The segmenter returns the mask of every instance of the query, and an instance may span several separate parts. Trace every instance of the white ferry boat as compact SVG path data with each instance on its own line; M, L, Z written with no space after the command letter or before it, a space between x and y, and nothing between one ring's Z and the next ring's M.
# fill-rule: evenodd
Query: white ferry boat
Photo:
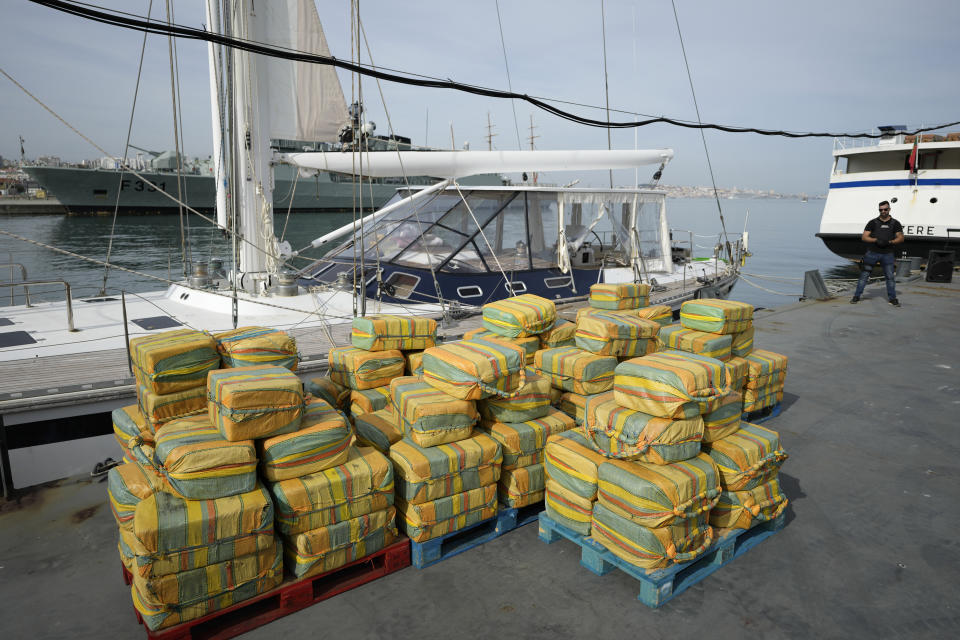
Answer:
M898 255L927 257L930 250L960 250L960 133L949 133L944 135L922 134L919 140L904 134L904 127L879 127L882 137L870 140L842 138L834 139L833 161L828 192L818 235L829 249L842 257L854 259L863 256L865 247L860 238L867 221L877 216L877 204L885 199L891 203L891 213L904 227L905 243L898 248Z

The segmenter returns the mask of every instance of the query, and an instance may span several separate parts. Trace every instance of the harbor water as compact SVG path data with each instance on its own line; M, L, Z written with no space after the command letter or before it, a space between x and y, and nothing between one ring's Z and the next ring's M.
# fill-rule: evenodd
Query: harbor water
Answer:
M743 268L744 276L734 289L732 297L765 309L796 301L802 291L802 277L806 270L819 269L825 277L849 277L846 261L829 252L815 235L818 230L823 201L817 200L805 203L795 199L737 199L720 201L728 234L741 234L747 225L751 255ZM118 216L115 222L111 217L69 217L61 215L0 216L2 228L25 238L103 262L109 253L111 264L164 279L178 280L184 272L180 216ZM62 279L71 284L74 298L99 295L106 271L102 265L0 235L0 263L23 263L31 280ZM705 199L667 199L667 209L675 244L689 245L691 229L695 257L710 257L722 234L717 201ZM275 233L297 250L308 245L311 240L352 221L350 213L280 214L275 214ZM225 235L197 216L190 216L183 226L183 237L189 237L190 256L197 262L219 256L229 268L230 243ZM140 292L165 288L166 282L111 268L106 281L106 293L116 295L121 291ZM62 288L31 287L31 295L36 299L62 299ZM0 306L23 303L23 293L0 289ZM0 267L0 282L10 282L11 269ZM292 264L298 268L308 264L302 260ZM871 212L863 212L865 221Z

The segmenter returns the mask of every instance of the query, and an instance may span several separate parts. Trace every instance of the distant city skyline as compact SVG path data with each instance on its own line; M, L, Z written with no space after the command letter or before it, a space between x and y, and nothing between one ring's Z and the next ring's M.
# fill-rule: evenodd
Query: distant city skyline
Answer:
M755 0L727 3L676 1L676 5L702 118L706 122L801 131L863 132L881 124L927 125L959 120L960 87L954 70L960 47L953 31L960 22L960 3L943 0L902 3L818 0L784 5ZM0 66L72 125L116 156L123 154L143 34L86 21L20 0L0 0ZM375 64L500 89L508 88L495 2L441 3L432 0L406 4L368 0L360 5ZM605 104L600 1L499 3L513 90L588 106ZM572 124L523 103L381 83L395 132L411 137L415 144L444 147L469 145L485 150L488 112L495 128L495 149L527 148L531 114L534 120L537 149L607 148L607 131ZM670 1L644 3L606 0L606 34L611 108L696 120ZM815 195L826 191L832 144L830 139L797 140L706 131L706 137L717 186ZM8 81L0 76L0 156L17 159L21 134L29 156L56 156L74 162L100 154ZM174 148L167 39L149 36L131 142L157 150ZM205 158L212 152L205 44L178 40L184 153ZM677 155L664 172L664 184L705 185L711 181L699 131L656 125L636 130L613 130L613 148L649 148L673 147ZM327 3L318 6L333 56L350 58L349 2ZM378 123L378 133L388 133L387 118L376 83L366 78L362 84L369 119ZM174 22L196 27L205 23L201 2L174 2ZM144 16L148 2L101 0L100 4ZM564 109L602 120L604 111L573 104L557 104ZM606 172L573 175L586 185L606 184ZM348 103L357 92L348 74L339 74ZM633 184L634 171L615 172L616 184ZM550 173L543 179L562 183L572 176ZM639 183L649 181L652 167L638 170ZM628 114L615 113L611 120L631 119ZM154 18L163 18L156 2Z

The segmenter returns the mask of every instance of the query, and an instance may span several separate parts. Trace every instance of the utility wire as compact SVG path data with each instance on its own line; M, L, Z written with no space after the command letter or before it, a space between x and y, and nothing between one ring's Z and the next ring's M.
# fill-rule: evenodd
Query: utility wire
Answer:
M680 119L663 116L636 121L614 122L589 118L565 111L541 99L525 94L499 90L447 80L437 79L406 73L401 75L342 60L332 56L322 56L211 33L198 28L152 23L142 19L125 17L117 12L105 12L62 0L28 0L36 4L93 21L143 32L164 35L170 34L181 38L212 42L233 48L284 59L332 66L363 75L410 86L450 89L472 94L501 99L519 99L563 119L583 125L604 128L630 128L647 126L660 123L688 129L710 129L733 133L751 133L759 135L793 138L832 138L841 137L871 139L881 138L884 134L872 133L797 132L706 123L694 123ZM959 125L959 120L901 133L911 135Z

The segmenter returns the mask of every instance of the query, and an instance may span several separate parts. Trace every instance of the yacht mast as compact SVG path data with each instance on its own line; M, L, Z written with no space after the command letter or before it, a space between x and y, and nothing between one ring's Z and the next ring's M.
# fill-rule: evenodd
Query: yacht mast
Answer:
M208 46L208 56L212 125L213 146L212 157L216 190L216 217L218 226L222 229L228 229L228 214L226 204L226 185L224 167L225 151L222 138L223 124L221 105L221 91L222 67L218 61L218 52L214 43L210 42ZM206 0L206 14L208 27L217 34L222 32L218 0Z

